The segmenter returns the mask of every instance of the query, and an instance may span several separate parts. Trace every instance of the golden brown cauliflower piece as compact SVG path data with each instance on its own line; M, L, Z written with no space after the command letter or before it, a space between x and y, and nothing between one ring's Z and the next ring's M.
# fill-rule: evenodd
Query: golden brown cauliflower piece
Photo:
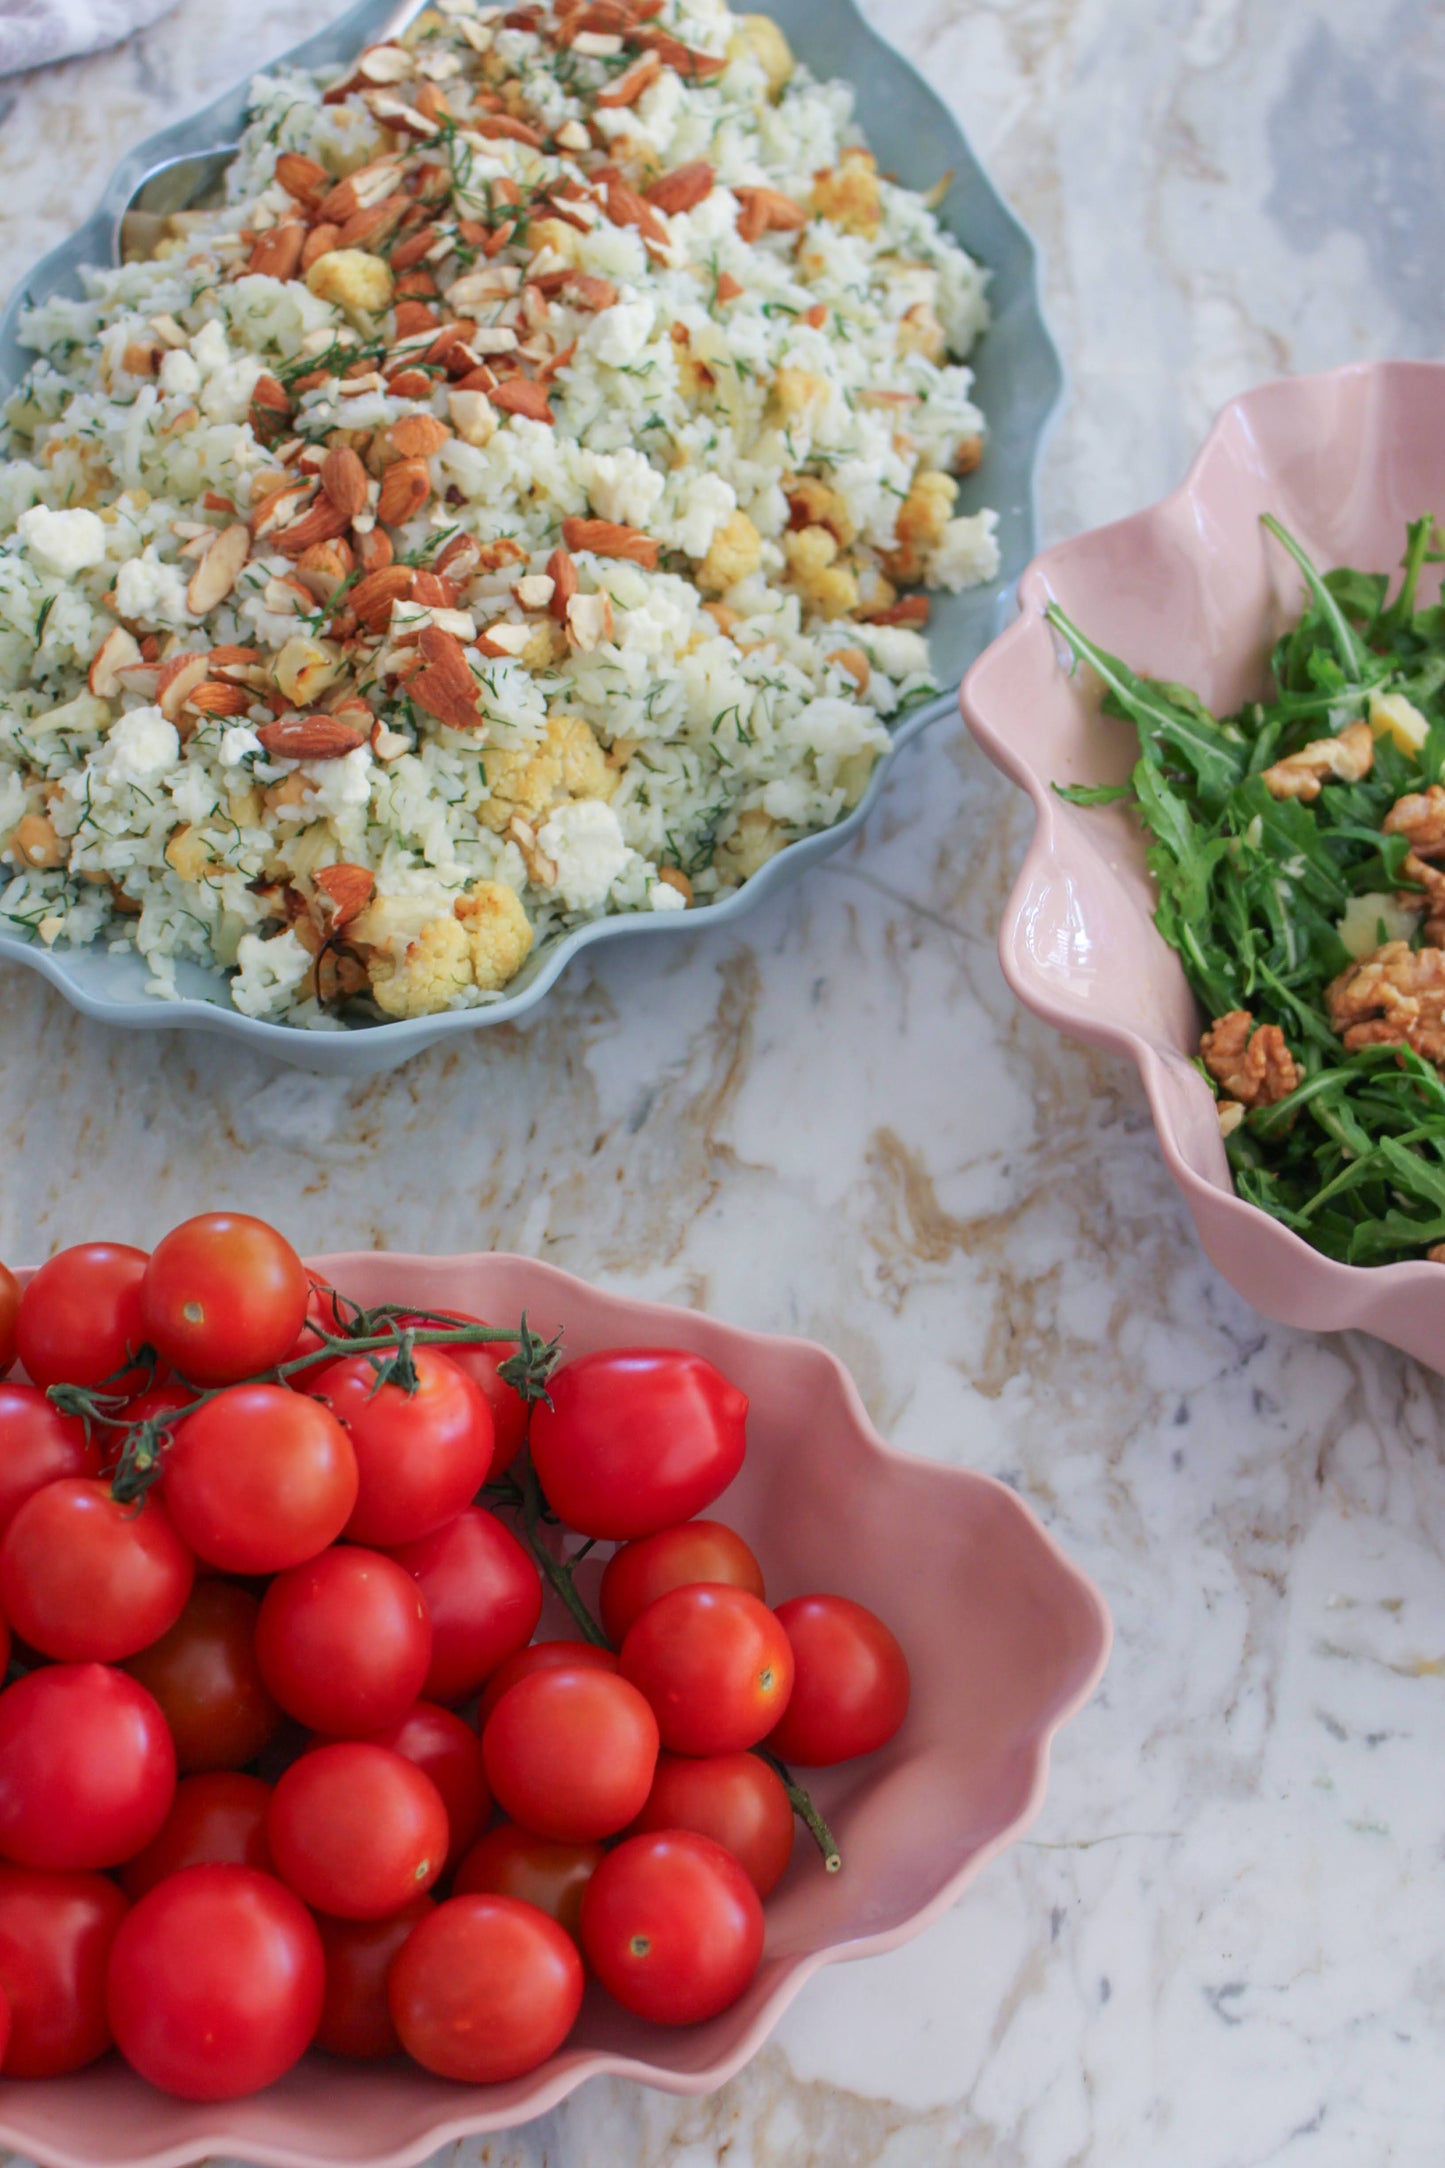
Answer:
M618 781L587 722L578 717L558 712L549 719L544 738L535 745L519 749L489 749L484 758L490 797L481 809L479 818L493 832L502 833L518 813L532 824L559 798L612 797Z
M784 365L778 369L775 382L775 399L777 408L785 423L800 419L810 422L827 406L830 396L830 386L825 378L813 372Z
M824 526L808 526L788 532L781 538L790 580L808 607L829 620L846 615L856 607L860 595L856 576L845 563L838 563L839 547L836 537Z
M784 486L794 526L816 525L828 528L844 548L856 538L857 528L844 498L837 490L817 476L801 475L787 481Z
M388 307L393 299L394 279L390 266L384 258L359 249L335 249L317 258L306 274L306 285L315 296L351 313L374 314Z
M767 77L770 95L775 101L794 73L795 61L785 33L772 18L764 14L753 13L737 17L733 44L752 54L761 64Z
M749 878L786 846L787 838L780 824L761 807L752 807L740 813L734 833L720 846L715 862L724 880L739 883Z
M876 235L881 223L881 201L876 162L872 154L860 147L845 151L837 166L816 174L810 207L814 213L851 232L870 238Z
M903 586L920 584L925 576L925 558L942 539L956 501L958 486L953 477L935 469L917 473L897 517L897 548L884 556L883 563L891 579Z
M898 352L903 356L917 351L936 364L943 364L947 354L946 338L942 324L930 303L921 301L908 308L898 327Z
M396 1019L414 1018L446 1011L455 997L467 991L474 983L470 943L466 930L455 916L435 918L425 924L407 946L399 959L384 950L369 960L372 996L385 1014Z
M518 894L504 882L482 881L475 884L457 902L454 915L467 940L474 984L483 991L496 990L508 983L524 962L532 946L533 932Z
M735 511L714 533L711 545L696 574L697 584L704 592L723 593L758 569L762 555L762 538L751 519L740 511Z

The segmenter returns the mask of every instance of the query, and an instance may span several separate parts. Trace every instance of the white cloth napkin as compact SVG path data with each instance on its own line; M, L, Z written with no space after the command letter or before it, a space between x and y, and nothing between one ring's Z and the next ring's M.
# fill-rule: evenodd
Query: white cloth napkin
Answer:
M155 22L175 4L175 0L0 0L0 76L113 45Z

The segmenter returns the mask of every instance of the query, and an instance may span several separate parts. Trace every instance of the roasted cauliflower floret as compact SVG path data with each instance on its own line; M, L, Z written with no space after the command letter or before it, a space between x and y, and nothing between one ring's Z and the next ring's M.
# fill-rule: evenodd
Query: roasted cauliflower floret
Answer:
M519 896L503 882L480 881L467 891L455 905L455 918L468 943L472 976L476 987L484 991L498 990L514 977L530 951L534 935Z
M850 613L859 601L859 588L856 576L846 564L838 562L839 546L836 537L824 526L808 526L788 532L781 538L790 579L808 607L829 620Z
M369 959L372 996L385 1015L400 1020L439 1013L475 984L470 944L466 929L454 915L428 921L406 947L399 959L386 950Z
M719 848L714 863L725 881L741 883L749 878L786 846L787 838L780 824L761 807L751 807L740 813L734 832Z
M753 13L736 18L734 45L748 52L761 64L767 77L770 95L775 101L794 73L795 63L787 38L777 23L767 15Z
M705 592L723 593L758 570L762 556L762 538L752 520L742 511L734 511L715 532L710 546L696 574L698 586Z
M560 712L549 719L544 738L533 746L515 750L490 749L484 757L490 797L481 809L480 818L487 827L501 834L518 814L533 825L559 798L611 798L619 781L589 725L581 718Z
M775 399L777 408L785 423L800 420L809 422L827 407L831 394L827 379L811 371L788 366L778 368L775 384Z
M830 530L844 548L856 538L857 528L842 494L818 476L802 475L791 479L784 485L794 526L821 526Z
M306 284L313 295L347 311L373 315L391 305L394 291L394 276L385 258L357 249L335 249L317 258L306 273Z
M891 579L904 586L920 584L925 578L925 559L942 539L952 514L958 486L954 478L936 469L917 473L897 517L897 548L882 559Z
M816 174L810 207L813 212L848 231L870 238L876 235L881 224L881 201L876 162L872 154L860 148L846 150L837 166Z
M943 326L930 303L921 300L906 311L898 327L898 352L903 356L917 351L936 364L943 364L947 354L947 344Z

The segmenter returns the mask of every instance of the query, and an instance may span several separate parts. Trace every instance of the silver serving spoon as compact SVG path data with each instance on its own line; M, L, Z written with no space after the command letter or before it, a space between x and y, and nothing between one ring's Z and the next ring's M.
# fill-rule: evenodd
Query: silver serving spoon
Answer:
M184 154L158 165L139 182L116 224L112 250L117 263L151 259L172 230L169 222L177 213L215 208L221 203L226 171L240 149L232 142L207 151ZM427 4L429 0L403 0L388 20L378 27L368 44L382 43L401 34Z

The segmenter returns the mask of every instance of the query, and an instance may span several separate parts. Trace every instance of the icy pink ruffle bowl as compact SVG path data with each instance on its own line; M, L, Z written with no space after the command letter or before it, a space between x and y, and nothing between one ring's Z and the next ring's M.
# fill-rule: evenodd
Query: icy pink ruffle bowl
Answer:
M1445 1271L1425 1261L1359 1268L1332 1261L1234 1193L1211 1092L1191 1062L1203 1023L1178 958L1155 929L1143 834L1129 809L1067 805L1051 785L1123 781L1138 751L1132 726L1106 716L1042 613L1054 601L1088 637L1144 674L1190 685L1219 713L1266 689L1270 646L1301 606L1299 573L1259 522L1272 511L1321 566L1388 570L1399 563L1407 520L1445 511L1445 365L1400 362L1361 365L1261 386L1226 407L1180 489L1153 507L1041 553L1020 580L1017 619L985 652L963 680L962 712L980 746L1034 801L1037 825L999 935L1002 969L1019 1000L1060 1031L1131 1057L1143 1078L1166 1163L1185 1197L1207 1256L1236 1289L1270 1318L1314 1329L1364 1328L1439 1368L1445 1361Z
M0 2084L0 2144L59 2168L174 2168L212 2154L289 2167L401 2168L458 2139L518 2124L550 2109L586 2079L609 2072L683 2095L713 2089L744 2065L811 1974L824 1964L896 1947L946 1910L985 1861L1019 1835L1042 1805L1051 1737L1091 1693L1106 1661L1111 1629L1102 1599L1009 1488L985 1476L896 1453L878 1439L846 1370L820 1346L741 1330L689 1311L610 1295L538 1262L496 1254L438 1259L367 1253L311 1260L355 1300L457 1309L509 1322L523 1310L542 1334L563 1330L567 1354L624 1343L680 1346L704 1354L750 1394L749 1451L743 1471L712 1512L738 1528L760 1555L771 1600L827 1588L874 1606L900 1636L912 1663L913 1704L901 1734L882 1752L850 1767L807 1774L840 1842L845 1868L830 1877L801 1829L790 1872L769 1901L764 1965L744 2000L710 2024L670 2032L632 2019L593 1988L565 2051L523 2081L479 2090L449 2083L408 2065L350 2065L315 2054L264 2094L221 2106L192 2106L156 2093L113 2057L62 2081ZM543 1620L543 1636L565 1632L562 1616Z

